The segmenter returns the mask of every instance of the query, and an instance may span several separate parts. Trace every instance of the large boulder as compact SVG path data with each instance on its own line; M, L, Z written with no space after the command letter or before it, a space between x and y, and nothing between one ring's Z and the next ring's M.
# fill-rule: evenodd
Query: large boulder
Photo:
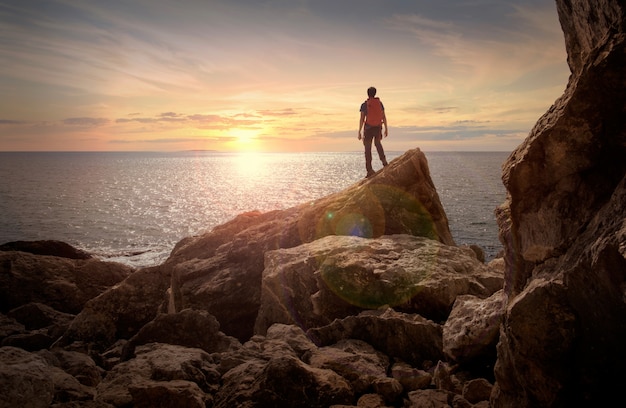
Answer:
M240 347L240 343L236 339L227 336L219 331L219 324L215 318L206 311L198 311L186 309L180 312L168 314L161 314L140 329L138 333L130 339L126 346L124 358L130 358L137 346L154 342L171 344L201 349L209 353L222 352Z
M0 380L3 390L0 394L0 406L5 407L14 407L21 406L26 400L33 408L40 407L44 408L49 406L53 400L55 390L53 381L50 374L50 366L43 358L19 348L11 347L0 347Z
M466 364L479 364L483 362L494 364L496 358L495 353L499 335L500 326L506 306L506 298L502 289L485 300L472 295L459 296L454 303L453 310L443 326L443 351L450 360Z
M370 345L360 340L346 339L330 346L323 347L314 350L306 356L306 362L313 367L332 370L339 374L345 379L349 381L354 391L359 394L364 393L370 389L376 381L387 377L387 371L389 367L389 358L382 353L376 350Z
M501 239L505 247L505 287L509 300L502 327L495 373L497 382L492 395L492 404L497 407L599 406L623 399L621 388L626 379L623 363L626 359L626 302L626 205L626 80L623 73L626 62L626 4L620 0L557 0L557 9L564 32L569 64L572 74L564 94L537 123L524 143L513 152L504 166L503 180L508 192L507 202L497 212Z
M116 365L97 386L97 395L95 400L120 407L125 406L161 406L170 407L179 406L200 407L209 406L212 400L211 396L219 387L220 376L215 361L209 354L202 350L194 348L156 343L137 346L137 356L130 360Z
M307 333L318 345L323 346L331 345L347 339L363 340L388 356L405 361L418 367L422 367L426 361L431 362L443 359L442 332L441 326L418 315L413 315L397 312L392 309L369 311L363 312L356 316L349 316L343 319L337 319L328 325L317 328L308 329Z
M457 296L469 294L485 298L502 288L503 278L500 272L490 268L476 259L473 251L445 245L431 239L409 235L393 235L373 239L345 236L329 236L294 248L277 250L266 253L261 296L261 305L256 322L255 331L262 334L274 323L297 324L306 330L331 323L334 319L356 314L363 310L389 306L408 313L416 313L436 321L445 321Z
M61 241L51 240L44 240L42 241L16 241L10 242L0 245L0 251L18 251L25 252L37 255L44 255L72 259L93 259L92 255L71 245Z
M407 234L426 237L454 246L446 216L429 173L426 158L419 149L414 149L391 162L384 170L372 178L361 181L346 189L318 200L285 210L262 213L254 212L243 214L203 235L186 239L178 243L163 267L172 277L172 310L181 310L185 308L204 309L217 317L224 332L243 341L251 336L261 300L261 284L265 253L271 250L294 247L330 235L348 235L372 238L392 234Z
M75 403L80 406L93 400L95 395L95 388L91 387L87 381L81 382L72 375L68 373L49 360L57 360L48 353L43 355L31 353L20 348L12 347L0 347L0 384L2 391L0 395L0 407L48 407L55 403Z
M37 255L20 251L6 250L0 252L0 311L4 313L31 302L43 303L61 312L75 314L81 311L86 302L104 292L130 275L133 269L120 263L104 262L94 258L84 259L76 259L47 255Z
M66 345L76 341L86 342L92 344L96 350L104 350L114 343L119 339L129 339L133 336L146 324L154 319L168 301L168 289L170 282L169 277L159 266L137 270L116 286L89 301L72 322L59 343L61 345Z

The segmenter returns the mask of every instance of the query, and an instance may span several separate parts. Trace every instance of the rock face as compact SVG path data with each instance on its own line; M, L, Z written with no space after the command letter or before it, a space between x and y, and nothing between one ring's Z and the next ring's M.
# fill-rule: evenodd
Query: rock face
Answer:
M501 240L505 246L506 276L505 290L509 298L498 347L497 384L492 400L495 406L515 406L519 407L600 405L604 402L623 399L620 388L626 379L622 365L626 358L626 296L626 120L626 81L623 76L626 63L626 3L616 0L557 0L557 7L564 32L569 64L572 74L564 94L537 123L527 139L509 158L504 167L503 180L508 191L507 201L498 211Z

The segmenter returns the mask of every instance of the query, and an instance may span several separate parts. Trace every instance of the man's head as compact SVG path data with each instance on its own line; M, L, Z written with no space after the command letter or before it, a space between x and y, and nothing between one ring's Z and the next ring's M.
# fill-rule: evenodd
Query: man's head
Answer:
M377 91L375 87L369 87L367 90L368 97L375 97Z

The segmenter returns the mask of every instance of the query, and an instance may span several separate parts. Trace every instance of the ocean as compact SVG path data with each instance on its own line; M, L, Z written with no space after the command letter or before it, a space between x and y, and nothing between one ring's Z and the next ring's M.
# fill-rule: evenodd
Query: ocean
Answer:
M155 265L164 261L176 243L185 237L206 232L244 212L254 210L267 211L287 208L317 199L346 188L365 176L363 152L321 153L225 153L193 151L172 153L128 152L0 152L0 243L21 240L61 240L104 259L139 267ZM494 258L501 249L494 211L505 199L505 190L501 182L501 165L508 156L508 152L426 152L431 175L449 220L450 229L457 244L476 244L483 248L488 259ZM387 152L389 162L404 152ZM374 170L381 167L374 154Z

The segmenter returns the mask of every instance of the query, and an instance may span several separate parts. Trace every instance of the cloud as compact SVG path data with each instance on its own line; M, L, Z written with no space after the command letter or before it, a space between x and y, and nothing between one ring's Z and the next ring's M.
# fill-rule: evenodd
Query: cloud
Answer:
M279 117L296 115L298 113L292 108L284 108L286 109L272 110L259 110L257 111L259 115L264 116L274 116Z
M137 139L133 140L123 139L113 139L108 141L109 144L166 144L177 144L192 143L205 142L208 138L157 138L153 139Z
M167 117L171 118L175 118L181 116L180 114L173 112L163 112L165 113L161 113L159 116L163 118Z
M104 118L82 117L77 117L75 118L69 118L62 120L63 124L71 126L99 126L107 124L110 122L109 119Z
M0 120L0 125L19 125L26 124L29 122L15 120L1 119Z
M136 118L129 118L131 119L125 118L120 118L116 119L115 123L128 123L132 122L145 123L143 124L150 123L156 123L160 121L160 119L158 118L138 117Z

